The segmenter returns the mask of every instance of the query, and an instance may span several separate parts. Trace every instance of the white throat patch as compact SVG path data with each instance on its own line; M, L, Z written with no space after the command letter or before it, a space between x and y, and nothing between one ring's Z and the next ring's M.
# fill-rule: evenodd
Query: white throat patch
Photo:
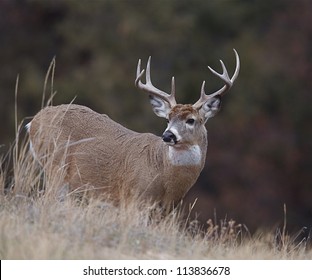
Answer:
M178 149L173 146L169 146L169 161L170 159L171 164L178 166L188 166L197 165L201 164L202 156L202 154L199 146L197 145L193 145L186 149L187 150L182 149Z

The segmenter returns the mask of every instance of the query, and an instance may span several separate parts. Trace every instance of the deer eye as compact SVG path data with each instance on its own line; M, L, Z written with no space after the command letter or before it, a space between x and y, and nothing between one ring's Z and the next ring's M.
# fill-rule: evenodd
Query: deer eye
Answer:
M186 121L187 124L192 125L195 123L195 120L192 118L188 119Z

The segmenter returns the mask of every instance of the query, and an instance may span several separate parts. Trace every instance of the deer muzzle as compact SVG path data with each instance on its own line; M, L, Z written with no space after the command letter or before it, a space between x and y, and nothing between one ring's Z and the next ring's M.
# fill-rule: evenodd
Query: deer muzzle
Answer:
M166 144L173 145L177 144L177 138L175 134L171 131L170 130L167 130L163 133L162 138L162 139Z

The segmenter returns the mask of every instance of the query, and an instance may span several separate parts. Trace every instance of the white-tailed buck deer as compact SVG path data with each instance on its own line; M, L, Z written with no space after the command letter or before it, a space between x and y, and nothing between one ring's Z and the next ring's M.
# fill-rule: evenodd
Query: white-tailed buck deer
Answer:
M88 190L118 204L123 194L127 197L137 194L140 198L154 202L160 202L167 210L182 199L196 181L204 166L207 147L207 132L205 126L206 121L219 111L221 98L232 86L239 73L240 65L238 53L234 50L236 61L236 69L231 79L222 61L220 61L224 73L220 74L208 67L213 74L221 79L225 85L217 91L209 95L205 94L205 80L202 84L200 98L195 104L177 104L175 97L175 85L173 77L170 95L153 86L150 75L150 57L148 60L146 70L141 70L141 59L138 63L135 85L149 95L153 110L157 116L164 118L168 121L168 125L161 137L148 133L137 133L126 128L110 119L107 115L99 114L86 107L73 104L47 107L42 109L34 118L28 126L32 150L36 158L43 164L45 159L52 158L52 166L65 172L64 184L68 185L71 191L79 189ZM141 79L146 71L145 84Z

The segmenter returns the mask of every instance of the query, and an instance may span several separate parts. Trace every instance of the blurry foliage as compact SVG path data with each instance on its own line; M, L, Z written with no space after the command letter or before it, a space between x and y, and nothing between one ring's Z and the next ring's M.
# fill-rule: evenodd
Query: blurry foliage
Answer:
M65 1L7 1L0 1L0 39L1 45L0 108L2 123L0 130L2 153L7 150L8 143L14 140L14 91L16 78L19 73L18 119L33 115L40 109L44 77L50 61L56 56L55 88L58 92L53 104L67 103L76 98L75 102L89 106L99 112L106 113L119 122L135 130L161 134L165 122L154 116L145 95L135 89L134 82L137 60L142 57L144 66L150 54L152 58L152 76L154 85L169 92L171 76L175 75L177 88L177 100L182 103L195 102L199 96L201 82L207 79L206 92L212 91L223 85L207 70L206 65L221 70L218 59L222 58L231 74L235 61L232 49L237 48L241 58L241 73L230 94L224 98L222 112L207 124L210 134L206 168L196 186L190 192L189 199L200 196L197 206L203 220L211 217L214 209L246 224L252 228L258 226L271 226L282 220L284 202L288 206L289 224L297 228L312 225L312 188L311 184L312 150L311 108L312 68L312 2L307 0L248 1L240 0L149 1L141 0Z

